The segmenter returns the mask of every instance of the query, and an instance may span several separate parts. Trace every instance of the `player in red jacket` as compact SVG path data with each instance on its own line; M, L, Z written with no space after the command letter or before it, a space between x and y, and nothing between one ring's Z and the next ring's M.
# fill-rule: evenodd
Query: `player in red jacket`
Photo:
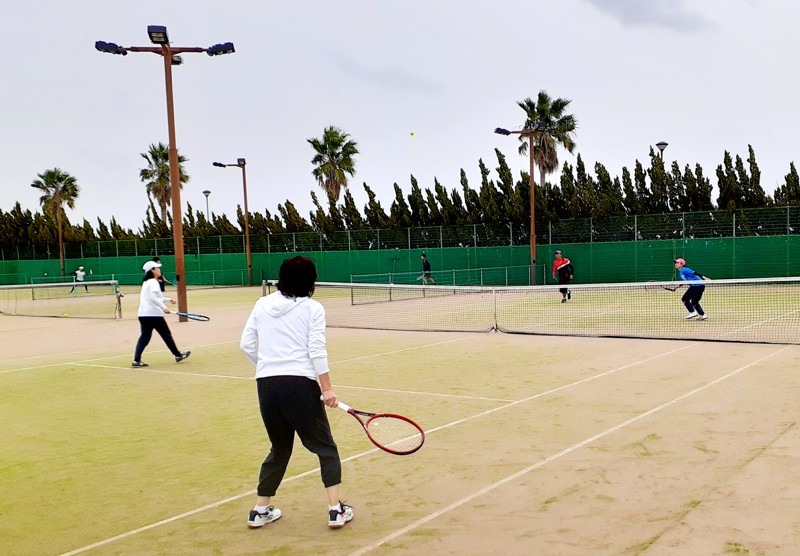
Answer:
M561 250L556 250L552 273L553 278L558 280L559 284L564 285L568 284L570 280L574 278L574 268L569 259L563 256ZM562 295L562 303L566 303L571 297L571 290L565 287L559 289Z

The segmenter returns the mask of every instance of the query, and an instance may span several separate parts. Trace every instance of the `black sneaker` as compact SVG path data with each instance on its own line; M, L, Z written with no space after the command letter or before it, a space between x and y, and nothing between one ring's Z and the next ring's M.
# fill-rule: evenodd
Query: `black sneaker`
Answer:
M329 527L334 528L341 528L348 522L353 519L353 508L339 501L339 510L329 510Z
M191 352L192 351L188 351L186 352L182 352L180 356L176 356L175 358L176 362L180 362L186 359L190 356Z
M249 516L247 522L248 527L253 528L258 528L268 523L275 521L281 517L282 513L280 509L275 508L272 506L268 506L265 512L259 512L254 509L249 512Z
M562 298L561 304L562 303L566 303L567 299L566 298Z
M131 367L138 368L144 367L148 367L149 366L148 364L141 361L133 361L131 365Z

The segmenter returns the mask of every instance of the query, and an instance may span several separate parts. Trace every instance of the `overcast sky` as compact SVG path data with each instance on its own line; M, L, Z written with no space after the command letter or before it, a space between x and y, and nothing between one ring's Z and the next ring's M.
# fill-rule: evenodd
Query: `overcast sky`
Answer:
M646 161L650 146L664 140L666 162L700 163L711 179L726 150L746 158L748 143L754 146L767 193L782 183L795 156L800 111L796 49L800 2L785 0L439 0L168 1L140 0L133 2L39 0L3 2L6 54L0 59L2 143L0 150L0 209L9 211L18 200L25 209L38 210L38 194L28 185L44 170L59 167L76 177L82 191L75 210L67 211L72 223L114 216L123 226L139 230L148 203L139 175L149 143L168 142L163 67L160 57L145 53L114 56L94 50L96 39L128 46L148 46L147 24L167 25L174 46L206 46L231 40L237 53L218 57L189 53L174 71L177 142L191 180L183 189L182 202L205 211L204 189L211 190L210 210L234 218L236 206L242 202L241 175L237 168L217 169L210 163L247 158L249 210L277 212L277 205L289 198L307 219L312 205L309 192L317 186L311 174L312 151L305 139L321 136L324 127L332 124L347 131L360 147L351 189L360 208L367 201L361 182L369 183L388 212L396 181L407 193L412 172L423 187L432 187L434 175L449 189L459 186L459 168L465 168L473 188L479 185L478 158L496 168L495 147L505 153L517 176L528 164L516 151L517 139L492 134L494 127L520 128L525 115L515 103L542 90L572 100L570 110L578 119L577 149L590 169L599 160L616 176L639 160ZM560 160L574 162L576 157L561 151Z

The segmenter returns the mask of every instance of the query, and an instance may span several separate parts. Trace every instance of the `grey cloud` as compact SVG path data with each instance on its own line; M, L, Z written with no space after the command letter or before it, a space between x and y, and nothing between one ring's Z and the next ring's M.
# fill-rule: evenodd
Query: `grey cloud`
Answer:
M664 27L679 31L694 31L709 27L710 23L705 17L686 8L683 0L586 0L594 7L620 21L623 25L632 27L641 26L655 26Z

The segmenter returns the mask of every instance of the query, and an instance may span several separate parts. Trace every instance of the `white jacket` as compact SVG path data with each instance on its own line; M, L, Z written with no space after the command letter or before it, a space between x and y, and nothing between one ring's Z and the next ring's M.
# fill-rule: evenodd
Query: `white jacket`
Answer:
M171 302L172 300L163 296L159 283L154 277L145 281L142 285L140 296L140 303L138 313L138 317L151 317L164 316L164 311L167 309L166 302Z
M285 296L280 292L275 292L258 300L247 321L241 337L240 348L256 368L255 378L278 376L302 376L316 381L318 376L328 372L328 367L325 330L325 311L322 305L309 297L294 298Z

